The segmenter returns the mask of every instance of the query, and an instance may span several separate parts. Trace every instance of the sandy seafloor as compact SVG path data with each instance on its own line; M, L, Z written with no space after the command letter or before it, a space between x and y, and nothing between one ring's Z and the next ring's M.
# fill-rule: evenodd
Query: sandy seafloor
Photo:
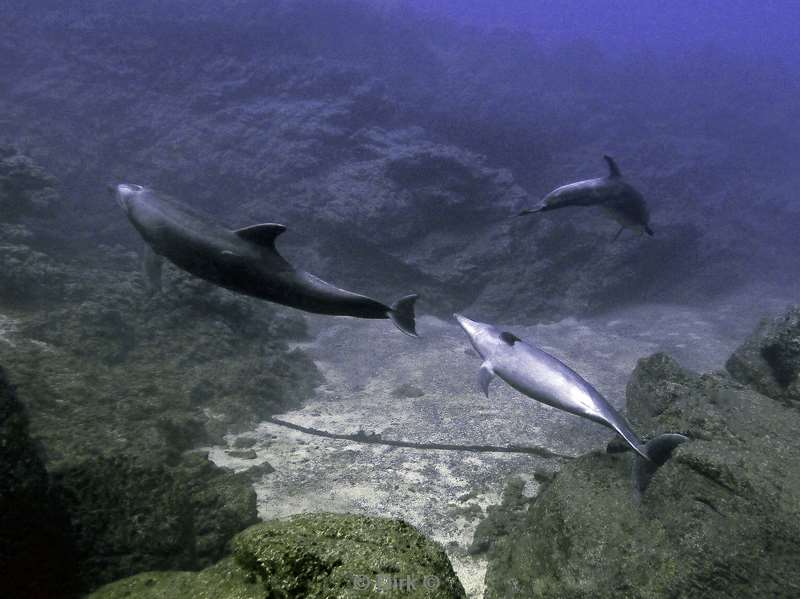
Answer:
M478 358L457 323L424 316L418 319L419 340L401 334L388 322L311 316L309 320L314 341L299 345L313 356L327 381L304 407L281 416L286 421L335 433L375 432L388 439L474 445L537 445L572 456L602 446L614 436L606 428L536 403L494 380L487 400L477 388ZM257 430L241 435L257 438L255 461L230 457L222 446L211 448L211 458L218 464L242 471L267 460L276 470L255 483L260 517L268 520L302 512L333 511L402 518L444 545L469 597L482 597L486 558L467 554L477 522L459 514L459 509L476 503L483 509L498 502L506 481L511 475L526 479L525 494L533 496L537 491L533 470L559 468L560 460L521 454L409 449L321 438L264 422ZM780 314L791 300L766 289L744 289L726 298L698 307L656 304L620 308L615 312L587 319L568 319L544 325L505 324L505 328L564 360L598 388L616 408L624 407L625 385L639 358L664 350L695 371L721 370L727 357L751 332L761 317ZM479 321L482 315L466 311L466 315Z

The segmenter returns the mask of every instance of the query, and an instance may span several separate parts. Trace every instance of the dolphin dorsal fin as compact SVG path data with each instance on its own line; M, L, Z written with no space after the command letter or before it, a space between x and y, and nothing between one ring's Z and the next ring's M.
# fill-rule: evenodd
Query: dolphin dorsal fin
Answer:
M499 337L508 345L513 347L514 344L522 340L512 333L508 332L502 332Z
M603 158L607 162L609 169L609 177L613 178L617 178L622 176L620 171L615 161L612 157L608 155L604 155Z
M250 226L235 230L234 233L242 239L267 248L274 249L275 239L287 229L284 225L273 223L265 223Z

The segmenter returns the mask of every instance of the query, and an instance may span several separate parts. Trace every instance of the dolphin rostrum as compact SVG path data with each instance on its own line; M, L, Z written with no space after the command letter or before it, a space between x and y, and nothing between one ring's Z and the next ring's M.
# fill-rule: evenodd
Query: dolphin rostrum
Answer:
M302 270L295 268L279 254L275 247L275 239L286 230L283 225L270 223L254 225L233 231L217 225L184 206L160 198L150 189L135 184L120 184L115 187L116 199L146 243L145 271L151 287L159 290L162 257L187 272L229 290L314 313L373 319L389 318L405 334L416 337L414 304L418 296L414 294L401 298L390 307L371 298L338 288Z
M614 159L605 154L604 158L609 168L609 176L580 181L558 187L546 195L539 206L535 208L523 210L518 216L573 206L597 206L603 209L606 215L616 221L621 226L614 239L616 240L625 228L629 228L640 233L644 232L651 236L655 235L649 224L649 211L643 196L624 179Z
M669 459L673 449L689 439L683 435L671 433L659 435L645 444L637 437L624 417L612 407L600 393L577 373L555 357L521 340L510 332L502 331L491 325L474 321L455 313L456 319L467 334L473 346L483 360L478 376L479 386L487 396L490 382L495 375L521 393L545 404L600 423L616 431L637 454L634 470L634 483L639 493L643 492L656 469Z

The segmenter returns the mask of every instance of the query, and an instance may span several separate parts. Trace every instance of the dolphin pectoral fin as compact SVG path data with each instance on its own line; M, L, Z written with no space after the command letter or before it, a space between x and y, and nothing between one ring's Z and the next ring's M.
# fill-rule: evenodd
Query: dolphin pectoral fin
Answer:
M418 337L415 320L414 305L419 296L416 294L411 294L398 300L393 304L387 314L397 328L407 335L414 337Z
M633 480L636 497L641 497L658 468L668 461L677 446L689 440L689 438L681 434L673 433L667 433L657 436L645 444L645 451L649 459L645 459L639 455L636 456L633 468Z
M542 205L535 208L525 209L520 212L515 216L519 217L544 211L548 209L548 205Z
M162 280L161 282L163 259L147 244L144 251L143 270L145 280L148 290L151 294L162 291Z
M489 386L495 374L491 364L487 361L481 365L478 376L478 384L483 393L488 397Z
M612 242L616 242L622 233L625 227L623 226L621 226L618 231L615 235L612 241Z
M265 223L250 226L235 230L234 233L241 238L245 240L269 249L275 250L275 239L287 229L284 225L273 223Z

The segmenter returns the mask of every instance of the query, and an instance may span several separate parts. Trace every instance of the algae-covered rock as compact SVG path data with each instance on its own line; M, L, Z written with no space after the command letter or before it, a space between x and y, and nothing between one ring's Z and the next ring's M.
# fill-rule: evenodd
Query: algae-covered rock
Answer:
M91 588L140 571L195 569L213 564L228 552L230 539L238 532L257 521L256 496L247 478L216 466L203 454L188 454L176 465L167 465L156 458L118 454L59 464L54 473L54 478L62 492L74 532L84 587Z
M735 379L754 388L758 391L773 398L795 405L800 405L800 306L796 306L783 316L772 319L765 319L747 341L735 351L726 364L727 369Z
M54 188L56 184L55 179L38 165L30 158L21 154L14 148L7 146L0 146L0 222L7 222L15 220L22 216L37 215L41 216L52 212L52 208L59 198Z
M4 370L0 367L0 596L18 599L45 597L63 597L75 594L78 586L69 520L57 491L53 488L38 447L28 434L28 413L7 378Z
M351 515L323 514L304 514L257 525L239 534L233 542L236 561L245 569L261 578L268 597L283 598L303 597L307 599L373 597L379 592L388 597L453 598L466 596L443 549L403 521Z
M576 598L659 597L793 597L800 588L800 461L800 445L795 441L800 419L796 411L720 376L700 376L684 370L664 354L640 360L628 388L628 409L635 427L646 437L669 431L684 432L691 437L656 474L640 502L635 499L630 476L632 455L591 452L566 466L532 503L523 521L490 552L486 597Z
M265 599L264 588L252 575L244 570L230 557L200 572L146 572L104 586L88 596L89 599Z

